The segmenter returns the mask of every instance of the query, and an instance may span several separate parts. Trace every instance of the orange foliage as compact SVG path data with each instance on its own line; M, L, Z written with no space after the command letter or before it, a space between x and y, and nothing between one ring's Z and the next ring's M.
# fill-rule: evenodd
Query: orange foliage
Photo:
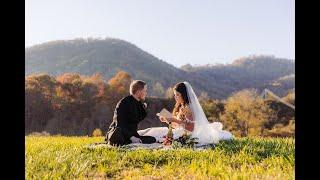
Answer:
M129 87L132 80L131 76L127 73L123 71L119 71L115 76L108 81L108 83L111 89L115 92L121 96L122 96L129 93Z

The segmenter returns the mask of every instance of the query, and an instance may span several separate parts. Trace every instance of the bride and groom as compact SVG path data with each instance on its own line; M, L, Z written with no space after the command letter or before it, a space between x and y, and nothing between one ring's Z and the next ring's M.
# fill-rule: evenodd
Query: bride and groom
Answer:
M112 145L123 145L133 143L140 143L149 144L163 141L163 137L167 134L169 129L166 127L153 127L143 130L137 130L138 124L141 121L147 116L146 107L147 109L147 104L143 102L147 94L147 86L145 82L140 80L134 80L130 86L130 95L120 100L117 104L114 113L113 120L106 135L106 141ZM190 136L197 139L198 144L206 144L217 143L221 140L228 140L233 138L230 132L222 130L222 124L219 122L209 123L197 98L191 86L188 82L180 82L174 86L174 96L176 103L171 116L164 116L160 113L159 118L161 122L165 122L169 124L173 127L173 138L176 139L185 134L192 135Z

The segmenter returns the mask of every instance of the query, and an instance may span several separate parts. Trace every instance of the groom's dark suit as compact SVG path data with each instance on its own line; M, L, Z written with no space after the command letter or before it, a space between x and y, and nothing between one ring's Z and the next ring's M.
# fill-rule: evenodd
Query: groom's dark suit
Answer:
M113 145L123 145L131 143L130 137L134 136L141 139L143 143L152 143L156 142L156 138L149 136L141 136L137 133L137 129L138 123L146 117L147 113L142 103L134 98L132 95L131 95L122 99L118 102L114 112L113 120L110 126L106 136L106 141Z

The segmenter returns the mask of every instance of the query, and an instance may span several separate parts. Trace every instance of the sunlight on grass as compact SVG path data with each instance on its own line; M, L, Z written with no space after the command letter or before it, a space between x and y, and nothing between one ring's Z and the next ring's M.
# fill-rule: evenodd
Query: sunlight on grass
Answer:
M98 178L141 179L167 179L174 177L180 179L203 179L209 177L225 179L294 179L295 159L295 154L294 150L295 140L292 138L239 138L230 142L220 142L214 150L194 151L191 149L180 149L163 151L161 150L139 150L131 151L115 148L101 148L91 149L84 147L92 143L104 141L104 137L65 137L61 136L41 137L26 136L26 145L25 159L26 169L26 179L45 179Z

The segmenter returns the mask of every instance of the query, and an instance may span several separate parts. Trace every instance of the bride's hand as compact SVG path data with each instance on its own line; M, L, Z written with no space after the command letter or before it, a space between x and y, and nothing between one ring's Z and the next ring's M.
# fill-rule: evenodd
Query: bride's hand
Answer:
M165 118L167 122L176 122L176 119L172 117L173 118Z
M167 121L165 117L161 116L159 118L161 122L166 122L167 124Z

